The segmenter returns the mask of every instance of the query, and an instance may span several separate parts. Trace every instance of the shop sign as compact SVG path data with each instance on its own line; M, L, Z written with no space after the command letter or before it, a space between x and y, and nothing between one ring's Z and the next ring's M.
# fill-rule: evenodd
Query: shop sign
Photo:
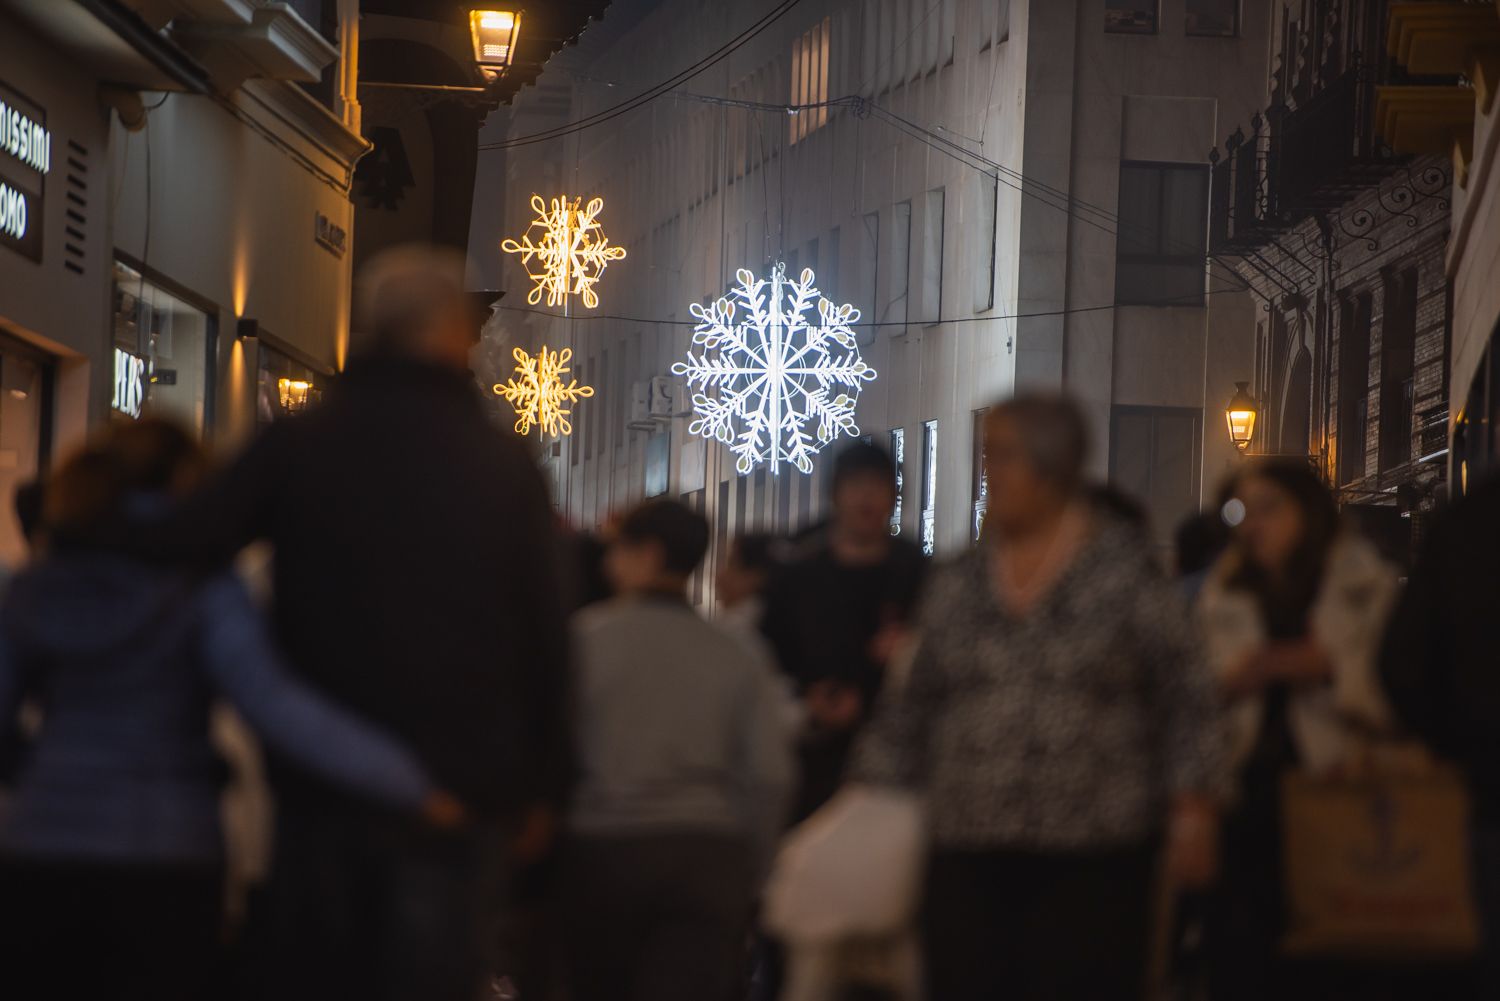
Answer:
M146 380L146 360L119 348L114 348L114 389L111 405L113 409L132 418L140 418L144 399Z
M50 172L52 136L45 124L45 111L8 86L0 82L0 243L38 262L42 258L43 202L45 176Z
M343 259L347 248L347 231L343 227L336 224L328 217L319 211L315 216L315 241L337 257Z

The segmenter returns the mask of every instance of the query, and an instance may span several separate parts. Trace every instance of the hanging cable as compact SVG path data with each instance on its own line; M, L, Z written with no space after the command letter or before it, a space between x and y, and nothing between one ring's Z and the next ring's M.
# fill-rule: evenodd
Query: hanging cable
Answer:
M785 0L730 41L702 59L671 77L635 96L606 109L565 125L498 142L478 145L479 150L509 149L560 138L606 123L667 93L729 56L752 40L796 6L802 0Z
M1055 317L1117 309L1119 304L1112 303L1099 305L1020 313L948 318L934 321L860 321L847 324L850 328L873 329L893 327L931 326L953 326L1009 320ZM504 311L541 317L577 321L614 321L635 324L682 327L694 327L700 325L696 319L679 320L604 313L577 314L567 317L563 314L533 307L511 306L498 303L493 308ZM1196 304L1203 296L1186 295L1162 300L1160 304L1167 305L1179 302L1190 305ZM1206 295L1242 292L1238 286L1207 289Z

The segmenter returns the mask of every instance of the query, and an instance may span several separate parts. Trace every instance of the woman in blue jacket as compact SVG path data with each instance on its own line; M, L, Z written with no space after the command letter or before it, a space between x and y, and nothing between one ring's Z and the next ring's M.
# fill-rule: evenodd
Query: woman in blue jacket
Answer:
M212 984L222 929L224 849L218 810L225 769L209 743L210 706L216 698L227 698L273 751L375 802L440 824L455 822L462 810L432 785L419 763L388 735L317 696L286 673L243 586L228 572L205 579L132 561L89 544L102 528L189 489L203 466L203 455L189 434L167 421L149 419L115 428L60 468L47 487L44 515L45 556L14 580L0 608L0 739L25 728L27 748L0 813L0 994L28 1001L85 996L148 997L156 1001L223 996ZM22 727L23 703L40 710Z

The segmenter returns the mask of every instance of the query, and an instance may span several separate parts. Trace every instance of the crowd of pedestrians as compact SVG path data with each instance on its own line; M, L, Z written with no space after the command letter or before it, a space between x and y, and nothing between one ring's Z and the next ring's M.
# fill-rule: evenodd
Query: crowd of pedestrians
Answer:
M936 564L890 530L897 476L883 449L854 442L833 458L828 521L793 539L747 534L731 543L715 577L719 608L706 618L687 599L711 541L705 519L676 501L650 500L619 516L599 540L557 526L542 478L515 436L486 418L467 368L474 327L460 258L413 247L377 258L356 290L365 349L317 408L271 427L235 461L216 470L186 433L157 417L112 425L18 500L36 549L0 600L0 996L25 1001L103 996L160 1001L240 998L537 1001L769 1001L789 986L788 954L834 957L822 996L969 1001L1024 999L1440 997L1500 997L1500 711L1495 624L1500 605L1500 487L1478 487L1433 532L1409 582L1341 522L1333 497L1305 461L1248 461L1215 506L1179 529L1176 574L1164 567L1139 504L1087 481L1089 436L1079 410L1063 397L1024 393L989 409L984 430L989 503L980 543ZM1290 948L1308 907L1292 880L1293 778L1330 782L1372 773L1393 747L1463 775L1473 822L1445 850L1479 916L1476 938L1396 955ZM824 850L859 855L887 832L843 823L858 792L895 797L918 817L915 899L875 948L916 956L901 978L838 970L857 944L796 935L797 916L779 915L776 936L756 921L790 830L817 831ZM227 770L211 721L224 702L261 738L276 809L272 866L241 923L225 921L230 872L219 808ZM255 541L275 549L270 604L258 607L232 566ZM1437 971L1403 996L1392 973L1397 961ZM1400 853L1388 806L1371 851ZM896 878L894 866L857 873L864 890ZM860 897L834 888L820 908Z

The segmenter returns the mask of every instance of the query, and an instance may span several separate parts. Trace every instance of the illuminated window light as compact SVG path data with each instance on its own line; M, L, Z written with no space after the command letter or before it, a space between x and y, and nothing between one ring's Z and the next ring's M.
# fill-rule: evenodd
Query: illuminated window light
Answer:
M283 377L278 379L278 394L280 403L283 409L289 412L298 412L305 408L308 402L312 385L309 381L292 379Z

